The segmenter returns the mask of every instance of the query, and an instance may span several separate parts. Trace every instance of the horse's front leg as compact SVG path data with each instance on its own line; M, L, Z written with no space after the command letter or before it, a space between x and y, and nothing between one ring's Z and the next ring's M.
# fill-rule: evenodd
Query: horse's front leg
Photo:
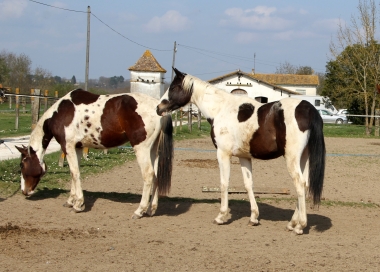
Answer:
M220 171L220 178L221 200L221 204L220 211L217 217L215 218L214 223L219 224L223 224L226 216L228 212L228 191L230 175L230 156L228 155L224 152L219 149L217 151L217 155Z
M79 212L83 211L85 207L84 202L83 190L82 190L80 178L80 162L82 154L82 149L66 148L67 152L66 155L70 170L71 176L71 184L70 195L67 201L64 206L71 207L73 208L75 212Z
M255 226L259 224L258 218L259 214L259 210L255 199L253 189L252 170L252 166L251 159L241 158L239 158L244 181L245 188L247 191L248 196L250 201L251 209L251 216L248 224L252 226Z
M142 195L139 207L136 210L132 216L133 219L137 219L142 217L146 213L148 209L150 195L152 187L152 184L155 178L155 174L151 159L147 154L150 152L143 146L136 148L135 146L135 152L138 163L139 164L143 179L144 182ZM154 214L156 207L152 207L150 213L154 209Z

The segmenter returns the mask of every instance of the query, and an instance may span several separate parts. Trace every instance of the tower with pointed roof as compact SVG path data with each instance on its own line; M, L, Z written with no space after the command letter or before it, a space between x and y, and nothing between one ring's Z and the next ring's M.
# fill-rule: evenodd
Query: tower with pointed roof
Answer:
M149 50L146 50L144 53L136 63L128 69L131 74L130 80L131 88L131 93L138 92L147 94L159 100L165 91L164 88L164 78L166 71L158 62Z

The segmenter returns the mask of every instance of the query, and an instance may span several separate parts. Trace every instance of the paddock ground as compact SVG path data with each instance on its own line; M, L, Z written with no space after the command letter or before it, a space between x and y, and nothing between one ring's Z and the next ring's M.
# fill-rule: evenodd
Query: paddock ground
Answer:
M219 211L219 194L202 192L202 186L219 187L219 173L214 148L209 138L176 142L175 159L172 187L169 197L161 198L156 215L132 221L131 216L138 205L142 188L141 174L136 162L130 162L111 171L83 180L86 208L84 212L77 214L62 206L67 197L64 189L68 189L69 184L62 184L62 189L51 190L48 197L38 194L26 200L20 193L6 199L0 199L0 235L1 239L0 254L1 271L227 271L380 271L380 265L380 167L380 140L366 139L326 138L327 158L323 204L317 209L311 209L308 204L308 226L301 237L285 230L286 223L292 216L295 205L295 190L287 172L283 158L269 161L253 161L254 184L256 189L265 188L276 190L283 188L290 189L290 195L268 194L257 194L260 216L260 226L248 227L250 209L246 193L230 194L230 212L225 225L218 226L211 223ZM239 188L243 186L241 172L237 159L232 160L231 187Z

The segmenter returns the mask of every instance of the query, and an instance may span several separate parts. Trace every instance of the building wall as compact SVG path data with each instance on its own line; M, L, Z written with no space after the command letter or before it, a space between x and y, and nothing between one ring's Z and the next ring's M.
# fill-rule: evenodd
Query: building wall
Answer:
M280 86L293 91L299 92L299 90L303 90L306 92L300 94L304 95L310 95L314 96L317 95L317 88L313 86L298 86L282 85L278 85Z
M274 90L272 86L265 84L261 82L258 82L254 79L243 76L239 79L237 75L233 75L220 81L210 83L215 86L230 93L235 89L242 89L246 91L248 96L254 99L258 97L264 97L268 98L268 102L276 101L290 96L288 93L277 89Z
M131 89L131 93L137 92L144 93L153 97L159 100L164 93L164 79L163 79L165 74L161 72L148 72L134 71L130 71L131 73L130 83Z

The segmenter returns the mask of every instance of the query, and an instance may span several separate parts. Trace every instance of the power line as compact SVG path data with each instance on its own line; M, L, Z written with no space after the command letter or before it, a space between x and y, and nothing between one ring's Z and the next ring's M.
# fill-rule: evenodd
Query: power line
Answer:
M125 36L119 32L117 31L102 20L95 15L94 13L90 12L92 16L93 16L100 22L111 30L130 42L131 42L137 45L151 50L158 51L173 51L170 49L160 49L149 47L134 41ZM35 3L53 8L59 9L72 12L83 13L87 13L87 11L81 11L63 8L47 4L33 0L28 0Z
M120 36L133 43L139 46L149 49L157 51L172 51L172 49L158 49L146 46L136 42L130 39L119 32L117 31L113 28L104 22L93 13L90 14L96 18L96 19L107 27L111 30L116 33Z
M59 9L72 12L84 13L88 13L85 11L81 11L69 9L59 7L55 6L40 2L32 0L28 0L30 1L38 4L47 6L53 8Z

